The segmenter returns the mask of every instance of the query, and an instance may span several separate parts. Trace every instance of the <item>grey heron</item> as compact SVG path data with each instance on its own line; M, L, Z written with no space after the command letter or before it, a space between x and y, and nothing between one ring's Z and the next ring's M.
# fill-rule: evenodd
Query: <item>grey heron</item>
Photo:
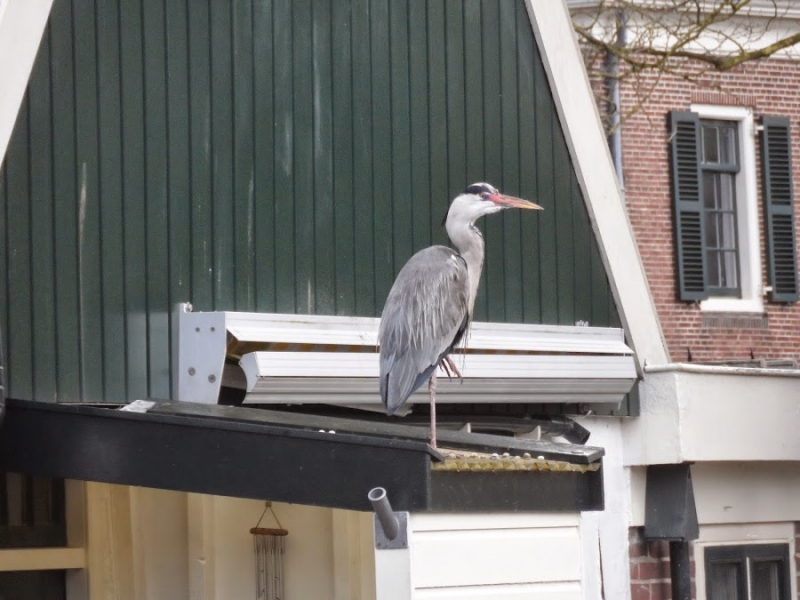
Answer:
M537 204L518 198L504 195L488 183L475 183L468 187L451 202L445 221L446 232L457 252L448 247L436 245L420 250L409 259L397 276L389 293L382 313L378 337L380 348L380 395L387 414L392 415L405 405L410 395L428 380L431 408L431 445L436 448L435 391L437 367L441 366L449 374L454 373L460 377L458 370L448 355L461 340L471 319L484 259L484 242L480 231L474 224L478 218L509 208L542 209Z

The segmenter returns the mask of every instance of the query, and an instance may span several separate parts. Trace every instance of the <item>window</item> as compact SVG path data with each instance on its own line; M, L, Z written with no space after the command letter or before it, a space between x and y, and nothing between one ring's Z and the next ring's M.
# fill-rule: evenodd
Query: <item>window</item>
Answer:
M705 552L706 594L707 600L790 600L790 591L789 544L757 544L707 547Z
M699 302L702 309L712 311L763 312L763 294L770 290L770 301L795 302L798 296L796 266L789 122L784 118L764 117L761 138L761 177L763 186L765 230L768 265L768 288L763 288L759 227L759 209L756 164L756 129L752 110L741 107L693 105L692 112L674 112L670 114L670 148L672 163L672 187L675 215L678 287L680 299Z
M707 285L710 296L740 296L739 257L737 234L736 176L739 171L738 144L738 127L736 121L701 120L701 160L700 164L703 190L704 229L703 240L707 271Z

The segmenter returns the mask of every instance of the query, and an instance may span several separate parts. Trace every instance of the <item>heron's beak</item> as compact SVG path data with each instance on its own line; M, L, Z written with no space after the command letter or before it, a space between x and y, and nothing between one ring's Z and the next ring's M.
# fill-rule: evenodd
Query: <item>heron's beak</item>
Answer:
M504 208L510 208L531 209L542 210L542 207L532 202L515 197L503 195L498 193L490 196L490 198L495 204Z

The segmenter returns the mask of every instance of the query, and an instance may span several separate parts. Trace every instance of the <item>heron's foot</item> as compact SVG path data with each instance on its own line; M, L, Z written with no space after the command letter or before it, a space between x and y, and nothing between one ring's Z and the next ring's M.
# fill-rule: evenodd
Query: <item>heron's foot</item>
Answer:
M457 376L462 383L463 381L463 376L459 370L450 356L445 356L442 363L448 375L448 377L452 379L451 372Z

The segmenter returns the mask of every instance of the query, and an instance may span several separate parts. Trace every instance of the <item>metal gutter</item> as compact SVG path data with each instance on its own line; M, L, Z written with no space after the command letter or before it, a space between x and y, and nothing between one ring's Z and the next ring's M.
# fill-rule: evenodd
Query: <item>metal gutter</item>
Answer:
M655 373L676 372L702 374L733 375L800 378L800 369L775 369L748 367L738 367L718 365L707 365L684 363L669 363L661 365L645 365L645 373Z

